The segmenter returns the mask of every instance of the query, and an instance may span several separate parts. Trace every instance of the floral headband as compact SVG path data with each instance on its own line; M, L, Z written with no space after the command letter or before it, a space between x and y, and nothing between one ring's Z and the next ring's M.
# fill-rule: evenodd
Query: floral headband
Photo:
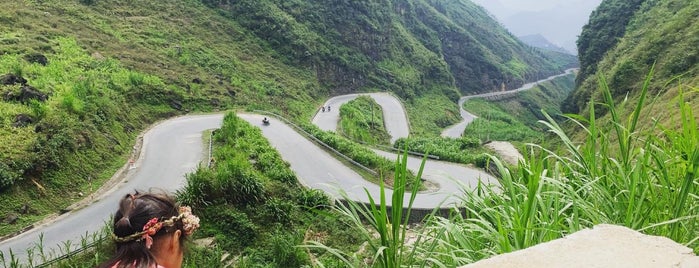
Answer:
M146 223L143 228L143 231L135 233L131 235L123 237L119 237L114 234L111 234L116 242L124 242L145 240L145 244L146 248L150 249L153 243L152 236L156 234L162 227L167 227L174 226L175 222L182 220L181 221L183 225L183 230L186 235L191 235L195 230L199 228L199 218L193 214L192 214L190 206L183 206L179 208L179 215L174 216L169 219L161 221L157 218L153 218Z

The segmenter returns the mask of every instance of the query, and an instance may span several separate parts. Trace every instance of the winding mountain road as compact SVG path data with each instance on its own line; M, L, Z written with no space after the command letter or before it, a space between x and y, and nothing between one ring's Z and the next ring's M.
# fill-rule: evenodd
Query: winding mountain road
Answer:
M202 131L209 129L220 128L223 114L184 116L168 120L156 125L144 135L143 148L134 168L127 173L126 179L87 206L64 214L49 222L6 240L0 242L0 252L4 253L4 263L9 263L9 250L21 261L28 258L26 250L35 247L42 238L44 252L48 254L58 253L60 248L65 246L65 241L71 241L73 250L79 244L81 238L102 228L116 209L119 198L136 189L145 190L157 188L173 192L185 184L185 174L195 170L203 158ZM296 173L301 183L308 187L321 189L333 196L337 197L340 188L357 201L368 201L364 188L376 199L379 195L379 187L366 181L354 171L280 121L272 118L272 125L261 126L262 115L240 114L241 118L261 128L263 133ZM461 165L428 160L423 177L438 184L439 190L429 193L420 193L415 200L415 208L447 207L459 200L454 196L459 194L463 186L473 188L480 182L487 184L497 184L496 179L484 172ZM386 93L370 93L372 97L382 106L387 129L392 141L409 135L409 127L405 112L399 100ZM336 131L340 105L360 96L355 94L332 98L324 105L333 107L330 112L318 113L313 120L321 129ZM445 131L447 136L459 137L465 127L474 117L463 110L462 105L465 100L471 97L497 95L503 92L496 92L461 98L459 104L464 121ZM409 170L417 170L422 159L410 157L408 163ZM391 159L396 159L396 154L376 150L377 153ZM516 91L526 90L537 83L526 84ZM37 262L39 253L35 251L33 258Z
M496 185L497 181L494 177L478 169L468 167L464 165L428 159L425 164L422 178L438 185L438 189L429 193L420 193L416 198L414 207L421 208L449 207L459 201L457 197L464 187L470 189L475 189L479 183ZM399 138L408 137L409 133L409 126L405 110L400 101L395 97L386 93L363 93L338 96L328 100L324 105L338 108L342 105L362 95L367 95L371 97L382 107L384 119L387 131L391 136L391 143ZM337 109L328 112L318 112L311 121L320 128L327 131L336 131L340 118ZM359 187L360 191L364 186L368 189L378 186L363 180L344 184L343 190L352 187ZM409 157L407 165L408 169L416 173L420 167L423 158ZM374 152L390 160L398 159L396 154L374 149ZM365 195L362 190L357 200L366 201ZM292 169L298 173L299 171L292 162ZM306 178L301 174L299 177Z
M324 107L331 107L330 111L318 112L314 117L312 122L324 131L336 131L338 127L339 117L339 109L341 105L355 99L360 96L365 95L372 97L382 108L383 112L384 120L388 134L391 135L391 144L398 139L409 135L409 124L407 119L407 115L400 101L393 96L387 93L365 93L361 94L352 94L333 97L325 102Z
M283 122L272 118L271 125L261 125L262 115L250 114L239 114L238 116L262 129L263 134L281 154L284 160L290 163L291 168L296 174L302 184L308 187L322 190L334 197L339 198L339 189L345 191L349 197L356 201L369 202L364 189L368 191L374 199L378 201L380 194L378 185L368 182L357 173L332 156L331 154L317 146ZM412 207L431 209L437 207L449 207L459 200L454 196L461 192L460 183L469 186L476 186L481 179L484 183L496 183L495 179L484 172L456 164L440 163L436 161L428 161L425 167L425 177L438 183L442 186L439 191L418 194ZM412 157L408 161L409 169L415 170L419 167L421 159ZM396 159L397 155L378 151L389 159ZM389 197L393 191L387 189L386 193ZM410 200L407 195L405 201Z
M552 80L556 78L570 74L574 72L577 68L573 68L565 71L564 73L552 76L538 81L525 84L519 88L512 90L486 93L461 97L458 102L458 104L462 118L462 121L445 129L441 134L442 137L450 137L457 138L461 137L467 125L471 123L477 116L470 113L463 109L463 104L469 99L474 98L478 98L489 97L507 94L511 94L522 91L528 90L532 88L540 83Z

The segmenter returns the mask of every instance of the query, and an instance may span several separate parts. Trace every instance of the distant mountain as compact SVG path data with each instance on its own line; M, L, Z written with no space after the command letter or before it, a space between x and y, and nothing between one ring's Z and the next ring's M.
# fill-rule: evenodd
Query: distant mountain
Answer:
M530 35L517 37L526 44L535 47L543 49L548 50L554 51L562 53L570 54L572 53L561 47L556 45L552 43L540 34L534 34Z
M580 33L583 25L587 22L590 14L599 4L602 0L564 0L556 2L548 1L541 2L532 0L520 0L516 1L506 0L472 0L475 2L482 5L500 21L509 31L518 36L523 36L536 34L540 34L550 41L554 44L563 48L570 52L577 53L577 49L575 45L575 41ZM532 3L526 7L528 1Z

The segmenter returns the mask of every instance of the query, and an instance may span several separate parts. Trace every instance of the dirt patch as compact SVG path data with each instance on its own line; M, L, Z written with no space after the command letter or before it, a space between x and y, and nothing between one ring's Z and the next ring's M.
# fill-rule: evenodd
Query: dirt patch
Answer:
M484 145L492 150L505 162L512 165L517 165L518 161L523 160L523 156L520 153L511 143L502 141L493 141Z

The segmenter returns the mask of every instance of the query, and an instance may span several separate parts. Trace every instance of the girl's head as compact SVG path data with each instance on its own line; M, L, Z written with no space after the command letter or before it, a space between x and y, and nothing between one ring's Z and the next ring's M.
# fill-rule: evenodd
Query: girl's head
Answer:
M113 226L113 237L117 244L117 253L115 257L103 265L103 267L111 267L115 265L122 267L152 267L157 264L169 268L176 268L181 266L185 238L192 234L199 226L199 219L191 213L190 207L178 207L173 198L165 194L147 193L137 193L129 194L120 200L118 212L114 215Z

